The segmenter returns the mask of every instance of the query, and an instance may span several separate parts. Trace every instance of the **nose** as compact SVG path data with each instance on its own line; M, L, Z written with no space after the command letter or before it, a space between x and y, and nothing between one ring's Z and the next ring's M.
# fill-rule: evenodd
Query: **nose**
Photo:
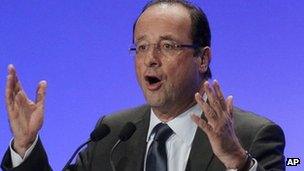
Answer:
M144 64L148 67L157 67L161 66L161 55L160 50L156 47L154 47L152 46L148 53L145 55L147 55L144 60Z

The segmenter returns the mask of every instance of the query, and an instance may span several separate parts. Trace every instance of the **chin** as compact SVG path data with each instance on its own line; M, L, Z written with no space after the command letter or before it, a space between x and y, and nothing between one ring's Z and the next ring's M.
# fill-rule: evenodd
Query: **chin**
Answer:
M146 96L146 100L148 104L152 107L161 107L165 105L165 99L161 97L156 95L152 96L146 95L145 98Z
M160 100L152 99L154 100L150 99L147 99L147 103L152 107L160 107L164 105L164 103Z

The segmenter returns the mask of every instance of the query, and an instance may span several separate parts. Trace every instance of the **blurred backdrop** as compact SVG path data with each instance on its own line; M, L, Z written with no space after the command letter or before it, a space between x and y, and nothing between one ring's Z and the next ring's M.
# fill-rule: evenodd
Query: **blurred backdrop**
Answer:
M4 101L4 94L7 71L7 64L14 63L24 88L31 99L35 99L35 94L37 83L44 78L48 83L46 107L44 124L40 134L54 170L60 170L79 144L85 141L99 117L113 112L145 103L144 99L135 77L133 57L129 55L128 49L131 44L133 23L145 3L141 0L124 1L120 0L103 1L97 0L83 1L79 0L71 1L54 0L50 1L43 0L39 1L32 0L24 1L10 0L12 1L1 1L0 12L0 154L3 155L12 137L10 131ZM206 1L196 0L195 3L201 6L208 16L212 32L212 45L213 55L211 67L214 77L219 81L226 96L233 94L235 105L247 110L255 112L272 120L282 127L286 136L286 157L300 157L303 161L303 143L304 117L303 112L304 76L304 2L296 0L283 0L245 1L241 0L223 1ZM297 167L288 167L287 170L304 170L302 164Z

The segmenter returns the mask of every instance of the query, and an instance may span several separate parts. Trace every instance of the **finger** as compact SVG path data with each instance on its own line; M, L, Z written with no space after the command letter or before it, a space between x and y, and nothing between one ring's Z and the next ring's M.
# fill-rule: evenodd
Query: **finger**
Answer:
M44 109L43 105L41 105L37 107L35 112L32 115L30 125L31 123L30 127L33 128L34 134L36 135L42 126L43 122L44 114Z
M207 96L207 95L204 90L204 82L202 82L200 86L198 94L199 93L202 97L202 98L206 103L208 99Z
M44 107L46 91L47 86L47 82L43 80L39 82L36 93L36 102L37 106L36 110L32 115L31 121L30 124L32 125L29 125L33 128L34 134L37 134L38 132L41 128L43 123L44 113Z
M202 109L209 123L210 122L213 126L217 122L218 116L211 107L207 103L203 101L202 96L198 93L196 93L195 96L195 98L197 102Z
M221 105L220 104L217 98L218 97L215 97L212 87L210 87L208 82L207 80L204 84L204 89L208 97L208 102L210 106L215 112L216 115L221 115L222 111Z
M45 101L45 96L46 92L47 82L43 80L44 81L40 81L37 88L36 95L36 103L38 106L42 105L42 107Z
M16 70L12 64L11 64L9 65L8 66L8 74L12 76L12 83L13 89L13 93L16 94L23 89L22 88L22 87L18 79L17 75Z
M204 120L197 116L193 114L191 116L192 121L199 127L207 134L209 134L212 130L212 129L211 125L210 125Z
M222 92L218 82L217 80L214 80L213 84L214 86L214 90L217 97L223 110L226 110L226 104L225 99Z
M228 113L229 113L231 118L233 118L233 96L228 96L226 100L226 102Z
M204 83L205 82L201 83L199 90L199 92L202 96L205 92L204 91Z
M203 98L199 92L195 93L195 99L197 103L198 103L201 108L203 108L203 104L205 101L204 102Z
M25 106L27 104L28 100L24 91L19 91L15 97L15 99L14 100L18 103L16 104L20 107L19 108L22 106Z
M14 103L13 105L14 109L18 111L24 103L24 96L23 96L21 91L19 91L14 98ZM18 116L19 118L18 112L8 112L9 116L10 119L13 120L17 118Z
M6 104L9 110L10 108L11 110L12 106L14 97L13 92L13 82L12 78L13 79L11 75L9 75L7 76L6 87L5 94Z

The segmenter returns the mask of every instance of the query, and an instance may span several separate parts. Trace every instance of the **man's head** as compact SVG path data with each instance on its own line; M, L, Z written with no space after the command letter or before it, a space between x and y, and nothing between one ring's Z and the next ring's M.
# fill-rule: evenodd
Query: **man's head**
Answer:
M134 42L134 33L136 25L137 22L142 13L143 13L150 7L154 5L161 4L179 4L186 8L188 10L191 20L191 35L193 42L193 44L197 45L200 47L204 47L206 46L211 47L211 33L208 20L206 15L200 7L193 4L185 0L151 0L144 6L139 16L136 20L133 25L133 44ZM205 78L208 79L212 78L212 74L209 66L207 71L205 74Z
M137 50L136 59L136 71L138 80L144 93L146 99L151 106L162 111L164 113L178 110L182 110L183 106L193 102L194 93L198 90L201 83L211 77L209 66L211 56L210 53L210 31L207 19L204 13L198 8L184 1L178 0L161 0L157 1L152 1L148 3L134 25L134 34L133 41Z

